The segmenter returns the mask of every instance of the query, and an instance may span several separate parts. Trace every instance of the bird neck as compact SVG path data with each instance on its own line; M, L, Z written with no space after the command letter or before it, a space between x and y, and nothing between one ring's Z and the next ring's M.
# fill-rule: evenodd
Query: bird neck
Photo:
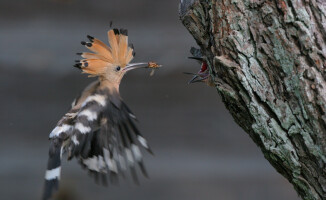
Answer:
M118 93L119 95L119 88L120 82L115 81L111 81L107 79L103 78L99 78L100 86L99 84L100 89L106 89L110 91L112 93Z

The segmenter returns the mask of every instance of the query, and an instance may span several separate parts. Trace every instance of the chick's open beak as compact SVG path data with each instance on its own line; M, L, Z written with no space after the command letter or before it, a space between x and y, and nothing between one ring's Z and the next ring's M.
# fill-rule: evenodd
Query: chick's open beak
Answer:
M192 79L189 82L188 80L188 84L200 82L204 82L209 78L209 74L208 70L203 71L205 72L198 71L200 72L196 73L184 72L184 74L191 75L193 75Z
M199 82L205 82L205 81L208 77L208 75L202 77L202 76L195 74L197 75L194 75L192 79L187 83L189 84Z
M201 57L187 57L190 59L196 60L201 62L205 60Z
M188 57L188 58L196 60L200 62L201 63L201 67L200 71L194 74L195 73L186 73L184 74L193 75L193 77L188 83L188 84L193 83L200 82L204 82L208 79L209 75L208 66L206 62L203 57Z

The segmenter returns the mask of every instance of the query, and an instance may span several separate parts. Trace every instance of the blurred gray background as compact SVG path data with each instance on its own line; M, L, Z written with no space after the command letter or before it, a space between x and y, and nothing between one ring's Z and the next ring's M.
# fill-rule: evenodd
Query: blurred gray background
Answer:
M78 0L0 0L0 85L1 99L0 130L1 134L0 147L0 200L33 199L40 199L49 144L48 135L62 115L66 112L75 95L92 80L72 67L74 60L80 58L74 53L86 50L80 44L80 40L86 40L87 33L106 41L106 33L112 19L114 27L129 28L130 41L134 44L136 51L135 61L156 61L165 66L156 72L155 76L149 77L149 71L141 70L131 72L124 78L121 89L121 95L136 114L140 121L140 128L155 152L155 157L144 153L147 168L150 175L150 180L140 177L141 186L134 185L130 179L121 182L119 186L104 187L97 185L75 161L69 162L64 161L60 193L57 199L81 200L96 199L133 199L178 200L182 199L195 200L199 199L246 200L299 199L291 185L269 165L260 151L245 132L238 127L224 106L215 90L202 84L187 85L188 76L182 75L183 71L196 72L200 66L195 62L187 59L190 47L196 45L191 36L178 20L178 0L98 0L94 1Z

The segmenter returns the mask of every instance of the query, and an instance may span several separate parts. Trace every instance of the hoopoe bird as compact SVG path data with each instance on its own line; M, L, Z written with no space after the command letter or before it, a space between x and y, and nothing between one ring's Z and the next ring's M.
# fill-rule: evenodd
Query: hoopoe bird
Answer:
M192 75L193 75L192 79L187 83L189 84L198 82L202 82L210 86L214 87L214 82L212 79L212 78L209 73L208 65L201 52L200 49L195 49L197 48L192 47L190 51L193 56L187 58L192 59L199 61L200 65L201 63L201 67L200 69L197 73L193 73L185 72L185 74Z
M153 62L145 63L130 63L135 55L135 53L132 45L128 45L128 34L126 29L113 29L108 31L108 38L110 46L91 36L87 36L90 42L82 42L80 43L94 53L78 53L83 59L77 62L74 66L93 77L98 77L98 80L87 86L73 102L71 108L60 120L49 136L50 141L49 156L45 178L45 183L43 199L49 199L58 188L60 176L62 155L66 153L69 160L75 157L83 167L87 169L96 177L101 176L105 185L108 176L111 180L117 179L118 174L122 174L129 168L135 181L137 181L135 167L137 163L145 177L147 177L147 173L144 166L141 152L139 146L144 147L148 152L152 152L146 140L137 128L135 123L136 117L124 102L120 96L119 91L119 87L121 80L126 73L131 70L141 68L156 68L160 66Z

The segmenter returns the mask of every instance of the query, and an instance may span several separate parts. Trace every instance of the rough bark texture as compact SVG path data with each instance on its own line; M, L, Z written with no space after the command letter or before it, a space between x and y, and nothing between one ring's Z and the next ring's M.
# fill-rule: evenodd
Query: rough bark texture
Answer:
M275 169L290 181L296 190L303 199L326 199L326 90L326 0L182 0L180 6L180 19L196 40L209 64L216 87L226 106L236 121L249 135L261 149L266 159L273 165Z

